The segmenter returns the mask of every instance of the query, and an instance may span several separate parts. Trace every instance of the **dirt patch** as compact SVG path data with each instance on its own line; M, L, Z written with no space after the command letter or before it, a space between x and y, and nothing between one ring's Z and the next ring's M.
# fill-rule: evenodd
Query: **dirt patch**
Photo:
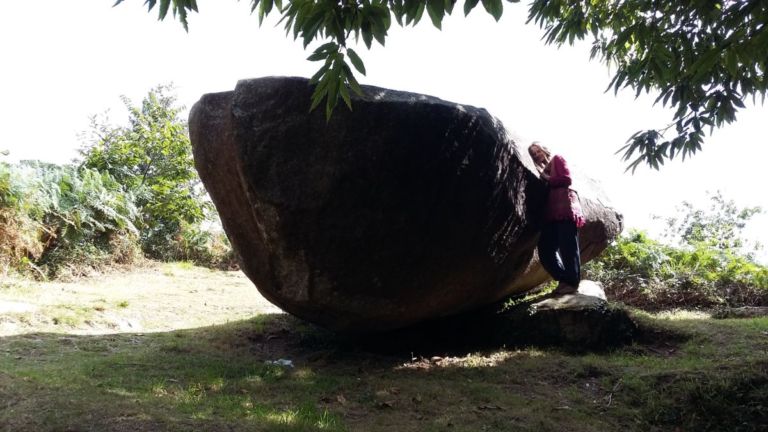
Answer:
M265 300L251 282L240 272L225 272L179 264L156 264L128 273L116 273L70 283L54 282L21 282L16 285L9 285L0 290L0 337L36 331L81 334L99 334L121 332L151 332L205 326L251 317L263 313L281 313L279 309Z

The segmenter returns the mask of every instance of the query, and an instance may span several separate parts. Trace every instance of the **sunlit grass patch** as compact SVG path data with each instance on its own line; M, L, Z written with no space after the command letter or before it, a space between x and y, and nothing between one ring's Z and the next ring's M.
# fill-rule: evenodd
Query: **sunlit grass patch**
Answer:
M271 423L278 426L285 426L290 430L306 430L335 431L342 431L347 430L342 425L337 417L333 415L326 410L320 410L310 405L305 404L296 409L276 410L263 407L257 406L250 410L250 418L267 420Z
M654 314L658 319L674 320L697 320L712 319L712 313L708 311L694 310L677 310L662 311Z
M36 289L36 284L29 280L0 275L0 294L12 296L20 296L32 294Z
M503 349L493 350L486 352L478 352L468 353L462 356L437 356L429 358L416 357L395 367L395 370L420 370L436 368L464 368L468 369L477 368L492 368L513 361L520 361L525 362L529 359L547 357L546 351L534 348L511 350Z
M531 303L537 300L542 299L552 292L557 286L557 281L550 281L542 285L523 294L509 298L504 304L502 308L504 310L510 309L517 305Z
M209 271L211 270L200 267L197 267L193 262L185 261L178 261L174 262L163 263L161 269L162 273L167 276L176 276L181 275L187 273L191 271Z
M54 325L75 328L80 326L87 321L94 318L95 315L98 311L89 306L85 306L68 304L63 304L49 307L47 309L46 315L51 316L51 320Z

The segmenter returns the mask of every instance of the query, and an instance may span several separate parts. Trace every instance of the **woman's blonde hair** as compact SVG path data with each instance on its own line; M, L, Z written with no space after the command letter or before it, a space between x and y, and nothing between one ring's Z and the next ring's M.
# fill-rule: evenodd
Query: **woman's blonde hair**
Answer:
M541 145L539 141L534 141L529 145L528 150L529 154L532 158L535 164L541 167L539 168L544 168L548 162L542 164L538 164L535 159L533 155L533 148L536 147L540 149L546 156L548 161L551 159L551 153L549 149L542 145Z

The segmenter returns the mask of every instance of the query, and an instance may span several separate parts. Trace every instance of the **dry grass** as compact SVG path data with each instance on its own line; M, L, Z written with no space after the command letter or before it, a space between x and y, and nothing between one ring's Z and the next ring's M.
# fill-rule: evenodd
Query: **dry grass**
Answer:
M280 311L261 297L255 287L239 272L213 271L183 263L155 264L129 272L116 272L74 282L35 282L19 279L5 279L0 285L0 337L29 332L65 332L71 334L100 334L124 331L151 332L189 328L224 323L228 321L248 318L263 313Z

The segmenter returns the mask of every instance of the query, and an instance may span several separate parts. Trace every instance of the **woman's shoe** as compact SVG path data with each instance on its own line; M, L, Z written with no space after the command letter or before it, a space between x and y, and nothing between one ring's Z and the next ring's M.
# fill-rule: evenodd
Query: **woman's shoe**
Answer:
M578 288L567 283L561 281L556 288L552 293L553 294L557 296L563 295L570 294L577 292Z

